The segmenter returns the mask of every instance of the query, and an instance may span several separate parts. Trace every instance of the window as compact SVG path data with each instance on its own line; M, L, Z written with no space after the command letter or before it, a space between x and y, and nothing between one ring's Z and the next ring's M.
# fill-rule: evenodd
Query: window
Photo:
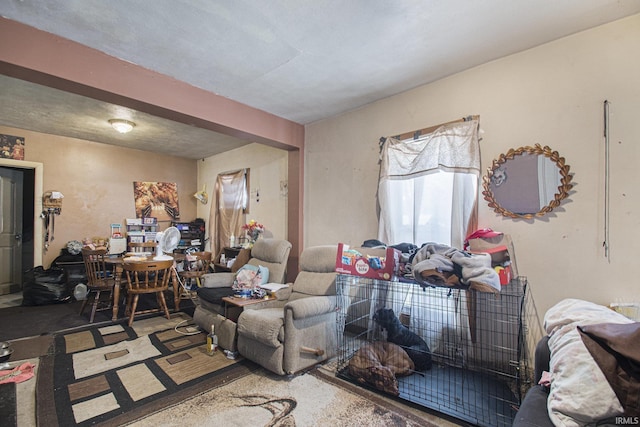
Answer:
M430 242L440 243L461 249L468 231L475 229L477 214L477 196L480 167L478 136L478 119L449 123L438 127L430 133L407 139L385 138L381 155L381 167L378 194L380 210L378 239L389 244L413 243L419 246L423 243Z
M215 224L210 230L211 251L216 254L223 248L229 245L231 235L238 236L241 234L241 228L244 223L244 216L249 210L249 168L240 170L222 173L217 176L215 188L215 209L211 209L209 224Z

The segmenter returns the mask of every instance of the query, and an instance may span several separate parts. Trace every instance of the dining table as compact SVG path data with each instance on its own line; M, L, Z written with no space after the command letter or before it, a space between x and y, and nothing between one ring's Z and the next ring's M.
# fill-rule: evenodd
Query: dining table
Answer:
M113 266L114 288L113 294L112 315L112 321L116 321L118 317L119 305L119 301L122 284L122 280L124 269L124 263L154 263L153 255L136 255L114 256L105 257L105 263L109 265ZM178 312L180 301L180 286L175 268L171 268L171 276L174 298L174 311ZM173 255L174 259L180 258L180 254Z

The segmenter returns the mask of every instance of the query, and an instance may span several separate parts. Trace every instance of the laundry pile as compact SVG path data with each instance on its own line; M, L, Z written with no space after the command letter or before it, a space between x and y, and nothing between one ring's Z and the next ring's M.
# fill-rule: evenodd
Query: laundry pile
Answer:
M412 270L413 276L420 284L425 285L456 287L462 287L485 292L499 292L501 288L499 276L492 267L490 255L472 253L454 248L443 244L433 243L426 243L416 253L412 261Z

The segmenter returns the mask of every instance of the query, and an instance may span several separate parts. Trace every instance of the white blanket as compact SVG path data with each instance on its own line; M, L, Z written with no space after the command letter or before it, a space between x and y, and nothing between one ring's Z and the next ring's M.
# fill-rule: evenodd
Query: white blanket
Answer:
M576 326L604 323L633 323L630 319L604 306L576 299L565 299L549 309L545 315L544 324L546 332L550 336L549 347L551 351L550 372L552 377L548 405L549 415L555 426L572 427L592 425L599 420L623 414L623 408L602 372L583 343Z

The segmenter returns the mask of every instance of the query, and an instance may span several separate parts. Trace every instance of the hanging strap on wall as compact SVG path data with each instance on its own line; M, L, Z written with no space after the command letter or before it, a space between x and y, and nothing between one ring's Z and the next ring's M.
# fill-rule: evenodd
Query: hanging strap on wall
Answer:
M604 120L604 132L605 154L605 166L604 199L604 239L603 244L605 256L610 263L610 244L609 233L610 229L609 225L610 219L610 191L609 187L610 177L610 170L609 168L610 164L609 151L610 147L609 132L609 103L606 99L603 106Z

